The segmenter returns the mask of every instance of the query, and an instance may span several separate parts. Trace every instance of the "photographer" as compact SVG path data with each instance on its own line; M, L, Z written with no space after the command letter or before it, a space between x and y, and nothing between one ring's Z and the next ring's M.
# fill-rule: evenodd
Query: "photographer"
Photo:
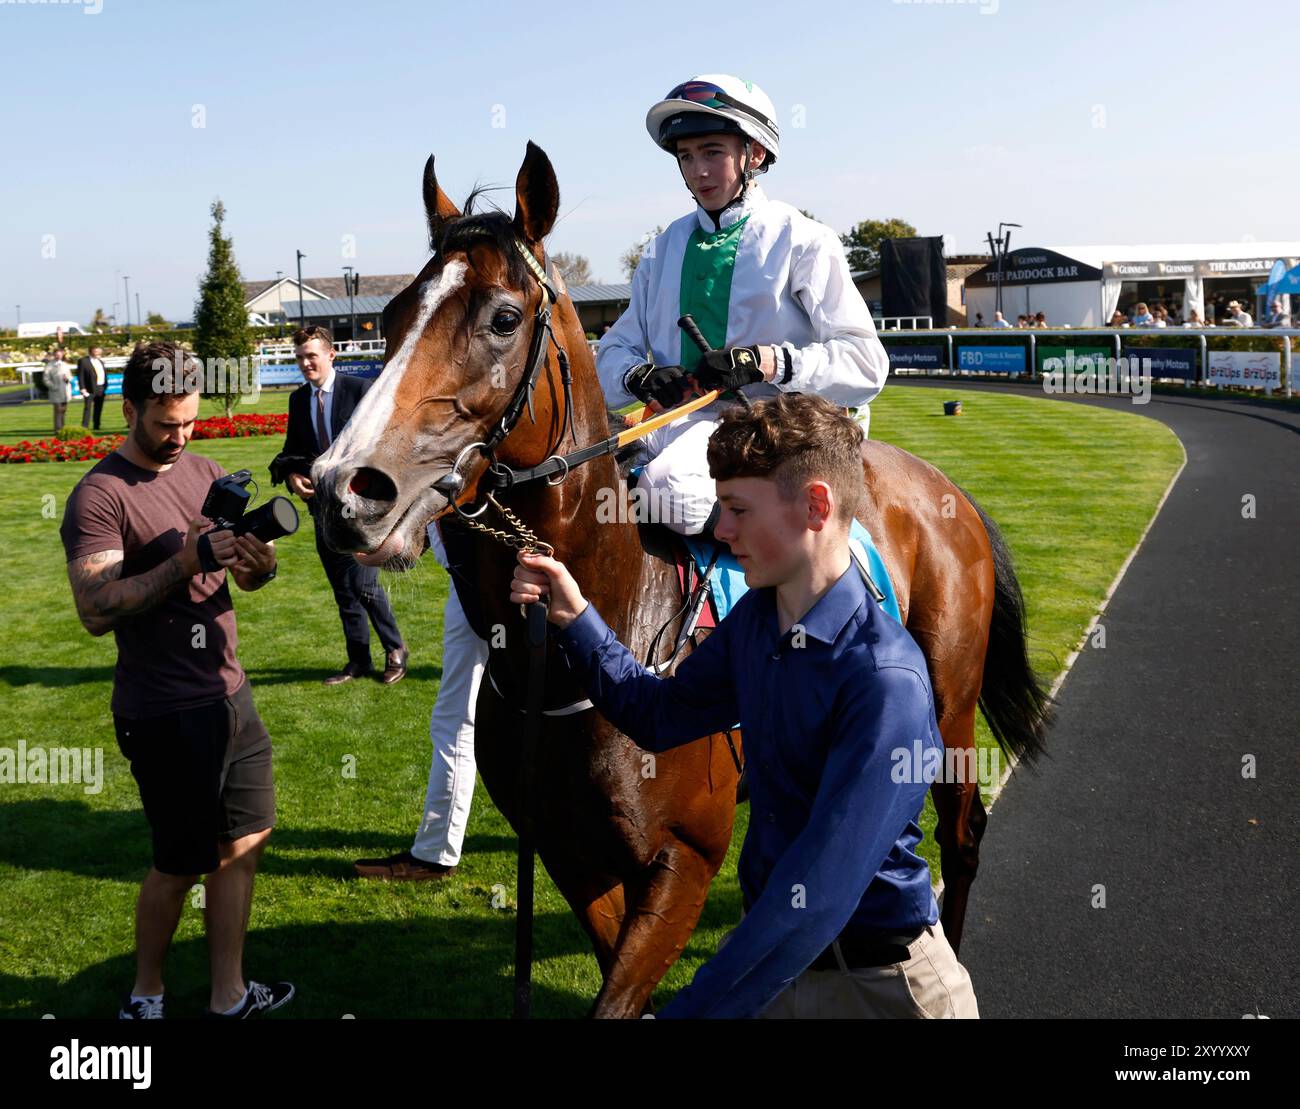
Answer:
M160 342L136 347L123 373L123 411L129 430L124 443L83 476L68 500L61 529L78 616L92 636L114 631L118 650L112 705L119 748L129 761L152 832L153 864L142 885L136 909L137 970L135 982L118 1015L125 1020L163 1017L163 963L186 896L202 874L207 876L205 918L211 961L210 1015L245 1018L280 1007L294 995L289 982L266 986L243 978L242 955L256 866L274 823L271 740L253 704L249 683L236 657L237 632L226 574L244 591L259 589L277 574L274 548L250 535L235 536L228 530L208 533L212 556L223 569L203 573L200 563L201 506L222 468L208 458L184 453L200 408L198 391L186 391L199 369L191 356L173 344Z

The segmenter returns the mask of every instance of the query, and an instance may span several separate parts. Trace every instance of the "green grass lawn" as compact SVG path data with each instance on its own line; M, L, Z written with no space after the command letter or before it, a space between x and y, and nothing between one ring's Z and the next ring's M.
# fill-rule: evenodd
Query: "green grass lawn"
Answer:
M409 847L421 806L429 762L428 717L439 679L441 612L448 580L429 558L415 573L385 579L412 656L409 678L392 688L366 681L325 689L318 679L344 662L341 631L305 514L303 530L281 543L278 581L254 595L236 592L242 661L275 744L279 821L257 881L245 964L251 977L292 979L300 991L289 1012L298 1017L501 1017L510 1013L513 910L492 908L493 886L515 891L514 836L478 784L461 867L442 884L374 884L349 879L352 859ZM65 498L90 464L0 466L0 548L9 584L0 601L0 677L6 726L0 746L102 746L106 781L102 793L87 796L79 785L0 784L0 1014L110 1015L133 974L133 902L150 858L148 830L128 766L117 750L109 707L115 649L111 636L93 640L76 621L58 533ZM943 468L1000 522L1013 549L1028 603L1034 661L1050 680L1075 644L1183 457L1168 429L1145 417L1026 397L894 387L873 404L872 435L911 450ZM541 1016L581 1016L598 990L599 976L584 934L539 865L536 908L535 1012ZM732 848L694 937L654 997L662 1005L686 982L740 915L735 863L748 812L739 808ZM169 1014L197 1014L206 1002L207 962L200 909L186 907L168 964ZM277 439L198 441L191 446L231 470L247 467L262 481ZM48 405L0 407L0 443L48 434ZM285 411L288 393L266 393L256 411ZM104 432L122 430L119 403L105 406ZM944 418L941 401L962 398L964 416ZM934 861L928 805L925 845ZM992 743L981 720L980 743Z

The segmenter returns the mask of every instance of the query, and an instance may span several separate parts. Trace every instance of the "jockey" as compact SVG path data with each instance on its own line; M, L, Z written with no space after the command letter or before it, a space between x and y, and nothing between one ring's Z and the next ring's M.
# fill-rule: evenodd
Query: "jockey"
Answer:
M698 205L693 213L675 221L647 247L635 273L629 307L601 341L596 366L609 406L619 408L639 398L655 411L675 406L696 389L738 390L751 399L786 391L820 394L840 406L855 407L865 434L869 417L868 403L882 390L889 363L866 305L853 283L841 243L835 232L784 203L768 199L755 177L773 166L780 151L773 103L757 85L726 75L708 74L678 85L648 111L646 127L655 144L676 157L680 174ZM719 512L705 456L705 446L728 400L723 398L645 437L649 459L640 478L652 504L666 504L668 518L659 520L683 535L710 532ZM714 352L704 355L676 323L683 314L691 314Z

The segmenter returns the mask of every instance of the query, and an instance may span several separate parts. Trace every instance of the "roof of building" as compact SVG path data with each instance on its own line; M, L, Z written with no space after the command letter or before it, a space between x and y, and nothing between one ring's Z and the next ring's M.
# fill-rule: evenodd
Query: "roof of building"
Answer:
M352 309L359 315L379 315L392 298L391 294L382 296L357 296L350 302L348 297L302 301L302 316L309 319L328 317L347 317ZM288 321L291 322L300 316L299 300L290 301L286 300L283 304L283 310Z
M574 303L630 301L632 286L629 282L625 284L608 284L566 285L570 296Z
M358 296L384 296L390 298L406 288L415 278L415 274L393 275L369 275L362 273L359 277L359 287ZM336 277L303 278L302 287L327 298L348 298L344 279L341 275ZM246 305L277 285L277 279L243 282ZM297 282L295 277L286 276L279 279L278 283L296 292Z
M1107 263L1131 261L1205 261L1225 259L1300 257L1300 241L1247 241L1224 243L1141 244L1058 246L1041 247L1099 268ZM1031 250L1035 247L1018 247L1010 253Z

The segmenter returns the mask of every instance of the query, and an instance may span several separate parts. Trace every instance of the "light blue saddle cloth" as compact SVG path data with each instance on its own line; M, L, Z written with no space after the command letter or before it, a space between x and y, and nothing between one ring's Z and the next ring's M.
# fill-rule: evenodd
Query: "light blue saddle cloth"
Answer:
M854 556L884 596L881 604L884 611L901 623L900 611L896 594L882 558L868 530L855 518L850 532L850 544ZM710 583L719 621L723 618L747 591L743 570L725 545L721 550ZM696 536L684 536L684 540L702 576L715 550L711 543Z

